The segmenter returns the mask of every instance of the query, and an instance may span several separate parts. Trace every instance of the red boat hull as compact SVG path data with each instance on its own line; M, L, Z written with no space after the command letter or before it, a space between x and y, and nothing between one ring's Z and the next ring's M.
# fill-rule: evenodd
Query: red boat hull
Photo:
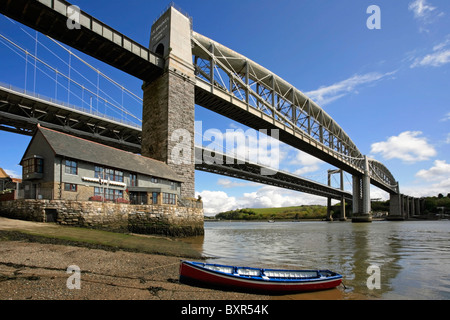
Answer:
M342 279L323 279L307 281L290 282L278 281L280 282L257 280L249 278L245 279L232 276L234 275L221 274L194 266L182 262L180 266L180 282L198 282L212 286L216 286L234 288L239 290L267 292L286 293L322 290L334 288L341 284Z

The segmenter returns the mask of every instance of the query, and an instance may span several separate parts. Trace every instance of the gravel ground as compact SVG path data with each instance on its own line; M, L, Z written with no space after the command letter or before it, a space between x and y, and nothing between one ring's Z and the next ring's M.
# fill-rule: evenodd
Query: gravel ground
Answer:
M191 286L179 283L178 278L179 258L175 257L118 251L114 252L102 250L68 246L12 241L1 241L0 246L0 300L7 300L41 299L50 300L156 300L188 300L197 299L201 300L216 299L220 300L255 299L268 299L266 296L215 290ZM73 279L77 274L73 272L67 273L67 268L72 265L79 267L80 288L69 289L67 284L74 286L78 283Z

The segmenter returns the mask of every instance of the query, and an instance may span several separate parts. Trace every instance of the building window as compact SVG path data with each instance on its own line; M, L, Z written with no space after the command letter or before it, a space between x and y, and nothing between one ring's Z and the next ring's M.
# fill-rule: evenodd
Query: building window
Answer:
M167 193L163 193L163 204L168 204L175 205L176 203L176 196L175 194Z
M102 188L98 187L94 187L94 196L98 196L103 197L103 192Z
M123 192L122 190L112 189L108 188L94 187L94 196L98 196L102 197L105 201L114 201L120 198L123 198Z
M94 174L95 178L99 178L101 179L113 181L122 182L124 181L124 176L123 171L116 170L109 168L104 168L99 166L95 166L95 172Z
M23 161L23 172L24 174L33 173L43 173L43 162L44 162L42 158L31 158Z
M151 177L151 182L154 183L158 183L158 179L154 177Z
M76 184L64 183L64 190L67 191L76 192L77 190L77 186Z
M114 181L114 169L106 168L105 171L105 179L107 180Z
M77 162L75 161L69 160L65 160L65 173L70 174L77 175Z
M114 173L114 181L121 182L123 182L124 181L123 176L124 176L123 171L121 171L115 170Z
M135 186L133 187L137 186L137 175L132 173L130 173L130 186Z
M95 166L95 178L98 178L103 179L104 175L104 169L103 167Z

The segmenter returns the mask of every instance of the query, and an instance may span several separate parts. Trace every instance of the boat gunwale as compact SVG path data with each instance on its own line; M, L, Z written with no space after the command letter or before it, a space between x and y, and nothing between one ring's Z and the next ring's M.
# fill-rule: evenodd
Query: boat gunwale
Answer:
M182 261L181 264L185 263L187 265L203 271L221 276L229 277L231 279L249 280L267 283L281 283L290 284L327 282L342 279L342 275L339 274L330 270L321 270L317 269L303 270L295 270L264 268L246 267L215 264L211 264L200 262L186 261ZM291 272L315 272L319 275L316 277L294 277L290 278L284 277L272 277L264 276L263 278L264 271ZM222 267L233 268L234 272L238 269L247 269L260 271L260 275L256 276L252 275L245 275L236 273L229 273L218 270L210 269L205 267L206 265L218 267ZM322 272L333 274L329 276L320 276Z

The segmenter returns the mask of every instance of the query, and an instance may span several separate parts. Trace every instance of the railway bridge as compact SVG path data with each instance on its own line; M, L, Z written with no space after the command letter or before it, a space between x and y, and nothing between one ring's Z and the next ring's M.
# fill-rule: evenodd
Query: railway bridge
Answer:
M64 0L0 0L0 13L129 74L143 81L142 129L116 123L112 120L61 107L38 98L27 96L9 88L0 88L0 129L29 134L37 123L49 126L117 146L168 163L183 178L182 197L193 197L195 190L195 170L202 170L270 184L341 200L352 201L352 222L371 222L370 184L390 193L390 219L402 219L409 213L417 214L418 200L401 194L398 183L385 165L362 154L344 130L318 105L302 92L274 73L248 58L221 44L194 31L191 18L171 5L152 25L149 46L142 45ZM195 128L195 105L199 105L236 121L256 130L276 131L278 140L315 157L352 175L352 193L322 185L275 170L266 170L269 174L264 174L261 166L249 163L237 166L237 158L230 162L205 161L203 156L205 149L194 144Z

